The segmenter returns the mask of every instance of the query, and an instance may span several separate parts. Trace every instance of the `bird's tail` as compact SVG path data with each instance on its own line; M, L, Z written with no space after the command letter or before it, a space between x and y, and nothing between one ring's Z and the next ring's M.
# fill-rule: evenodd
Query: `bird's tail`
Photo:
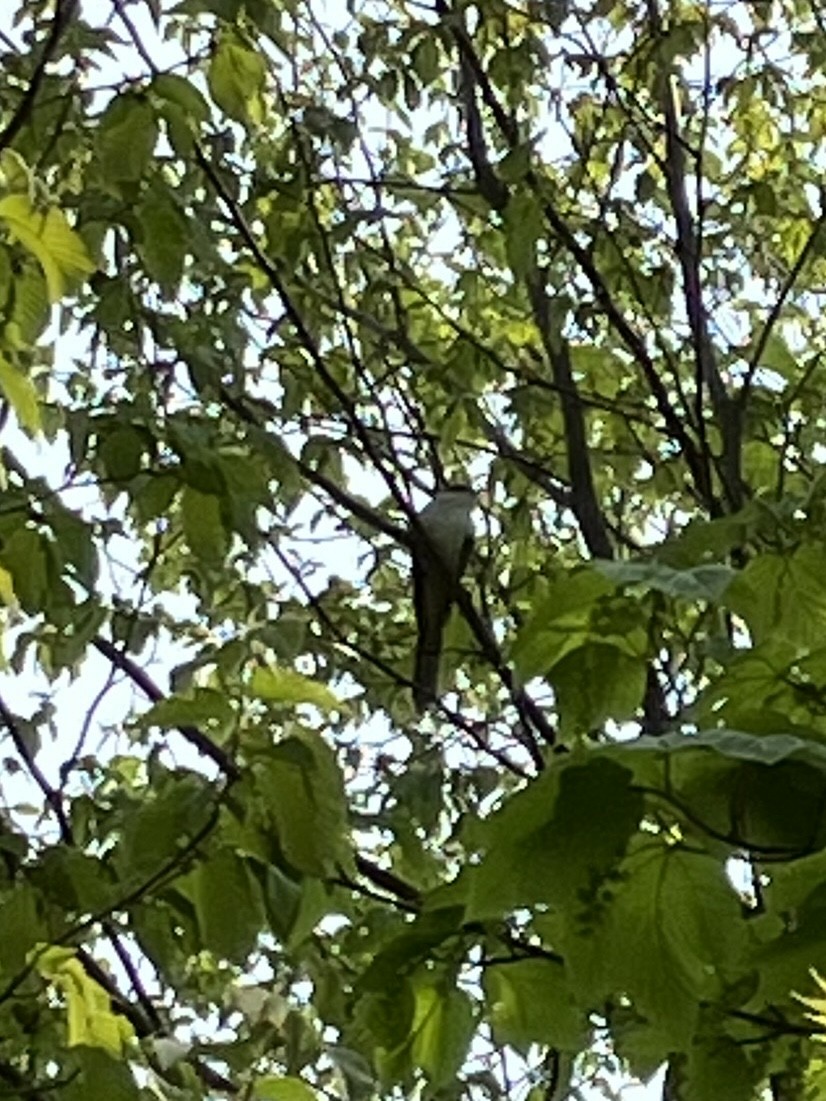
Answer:
M416 649L414 675L413 701L417 711L422 712L435 701L438 695L438 688L440 665L441 637L438 644L434 646L428 639L421 639Z

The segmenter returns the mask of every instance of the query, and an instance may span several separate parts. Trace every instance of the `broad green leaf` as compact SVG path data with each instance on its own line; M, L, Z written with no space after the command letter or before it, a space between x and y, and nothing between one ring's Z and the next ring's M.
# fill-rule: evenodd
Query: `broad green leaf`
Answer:
M242 123L246 122L259 123L264 119L263 94L267 67L262 56L245 45L236 36L226 35L220 39L211 59L207 77L210 92L217 105L231 118Z
M41 413L36 390L30 378L12 364L0 354L0 388L5 399L14 411L21 425L32 433L41 432Z
M378 992L391 987L395 976L412 973L438 953L441 946L461 933L464 916L463 907L453 905L435 906L421 914L400 933L393 937L374 955L359 982L360 989Z
M474 1028L474 1014L472 1004L467 994L462 991L428 983L423 979L415 984L415 1010L412 1025L412 1043L411 1052L413 1063L424 1071L433 1089L446 1085L455 1079L466 1056Z
M116 1058L99 1047L87 1047L79 1046L71 1051L79 1072L60 1090L64 1101L144 1101L144 1095L138 1087L128 1062L122 1058Z
M567 927L559 946L572 970L572 987L585 1003L622 993L674 1051L689 1050L701 1002L719 995L730 972L736 970L746 942L739 901L720 864L710 856L668 845L660 839L640 840L621 866L619 878L603 899L603 907L582 927L566 916Z
M214 565L220 564L229 550L229 535L224 525L220 499L213 494L203 493L188 484L183 490L181 502L183 525L188 544L195 557Z
M775 371L787 380L795 378L798 371L798 358L792 354L785 339L775 328L766 342L760 358L760 366L768 368Z
M118 426L105 435L99 450L99 456L107 476L115 482L127 481L136 476L141 469L143 457L146 450L146 441L143 435L132 426Z
M552 678L557 694L560 717L560 730L563 735L578 736L596 728L608 719L618 722L633 717L642 702L646 684L647 668L643 654L629 655L615 646L598 643L589 643L568 654L554 666ZM637 632L639 646L645 646L646 640L642 631Z
M143 231L139 249L149 275L165 288L175 289L183 275L186 258L191 246L186 219L179 209L166 189L157 184L148 194L146 200L136 212Z
M392 1082L402 1080L408 1076L412 1068L410 1047L412 1039L411 1031L417 1008L417 1001L412 982L404 976L400 976L394 987L381 993L367 994L356 1002L356 1022L360 1029L364 1029L370 1037L373 1059L380 1077L385 1081Z
M528 958L486 967L484 975L484 987L494 1034L497 1044L509 1044L526 1053L532 1043L548 1045L557 1050L577 1052L585 1046L588 1027L587 1018L576 1005L564 967L561 963L541 958Z
M207 122L209 118L209 105L200 91L194 83L184 77L174 73L160 73L154 77L149 90L163 100L176 104L182 108L189 117L199 124Z
M614 585L594 569L580 569L553 577L545 586L545 595L534 603L530 615L520 629L512 648L512 657L524 679L548 671L567 654L585 644L590 639L592 618L602 599L614 592Z
M43 919L40 894L28 884L22 882L17 884L10 890L3 893L0 909L0 971L7 976L13 975L24 966L28 952L47 934Z
M122 877L142 878L160 870L207 821L210 814L209 790L204 779L183 772L162 774L156 777L152 792L127 806L123 816L120 843L116 851L117 865Z
M13 301L13 307L8 318L4 334L9 347L22 352L33 345L41 335L49 322L50 311L49 288L43 270L33 258L31 262L17 263L11 288Z
M723 1096L729 1101L751 1101L755 1096L755 1089L762 1079L761 1067L749 1058L743 1044L725 1036L701 1037L690 1049L683 1079L686 1095L694 1101L718 1101Z
M325 685L301 674L293 669L281 666L270 666L263 668L259 666L253 672L250 682L250 692L259 698L276 703L290 705L303 703L310 704L326 712L341 710L342 704L331 690Z
M157 125L150 102L143 94L125 93L113 99L101 118L97 134L97 159L101 174L105 182L117 189L123 184L133 183L146 175L153 161L158 134Z
M141 726L147 728L156 726L167 729L185 725L195 726L219 742L224 741L237 720L236 710L224 693L214 689L195 687L188 696L171 695L150 707L140 718Z
M95 267L82 240L70 227L62 211L54 207L43 210L36 209L27 195L14 194L0 199L0 222L4 222L8 230L38 261L46 278L50 302L58 302L81 279L94 271Z
M29 527L19 527L6 538L0 550L0 562L11 575L14 592L24 610L32 614L40 611L48 593L48 564L42 537Z
M597 569L618 585L634 585L649 590L658 590L670 596L692 601L701 600L713 602L719 600L737 574L731 567L717 564L711 564L679 570L657 562L600 561L595 563Z
M826 626L826 549L821 541L804 543L792 555L764 554L752 559L728 589L725 603L746 621L757 644L771 636L787 638L800 645L814 645L822 640Z
M611 761L594 758L585 763L573 761L558 768L557 778L543 777L509 800L502 812L492 817L482 841L486 850L480 865L472 870L468 918L501 917L519 905L560 903L570 905L576 900L584 910L595 904L596 893L623 856L625 848L642 815L642 797L631 788L632 773Z
M299 872L320 877L333 873L338 866L349 864L349 848L346 841L346 805L341 774L334 755L321 736L310 732L278 742L254 767L257 793L264 803L276 829L278 842L289 866Z
M264 912L260 891L242 859L232 851L222 848L202 861L182 886L182 890L192 895L204 948L212 952L219 958L237 962L242 962L253 948L262 929Z

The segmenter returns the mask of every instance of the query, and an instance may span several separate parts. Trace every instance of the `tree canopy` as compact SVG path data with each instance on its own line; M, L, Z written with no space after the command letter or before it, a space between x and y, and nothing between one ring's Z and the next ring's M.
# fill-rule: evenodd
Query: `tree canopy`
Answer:
M0 845L0 1090L9 1098L339 1101L426 1097L447 1101L563 1101L664 1071L663 1101L779 1101L826 1096L822 975L826 973L826 370L825 15L812 0L348 0L7 0L0 35L0 615L2 619ZM416 513L439 485L458 478L479 491L476 546L447 632L440 703L419 717L410 701L414 636L409 554Z

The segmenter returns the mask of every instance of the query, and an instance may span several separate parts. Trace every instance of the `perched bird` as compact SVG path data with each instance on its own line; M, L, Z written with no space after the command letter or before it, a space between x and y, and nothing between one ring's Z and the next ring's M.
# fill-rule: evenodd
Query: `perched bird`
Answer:
M444 628L456 595L456 590L471 553L474 534L471 515L476 499L473 491L468 485L449 485L440 489L434 498L418 515L418 523L412 534L414 604L418 633L414 667L414 704L420 713L438 697L440 661Z

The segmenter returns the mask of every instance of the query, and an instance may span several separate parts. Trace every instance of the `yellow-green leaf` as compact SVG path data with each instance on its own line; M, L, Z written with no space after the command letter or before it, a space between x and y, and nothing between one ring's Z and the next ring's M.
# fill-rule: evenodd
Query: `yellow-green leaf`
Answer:
M258 54L245 46L237 38L225 37L220 42L212 58L208 74L208 85L215 102L229 117L241 122L251 121L257 123L263 119L263 105L262 94L266 72L265 60Z
M293 669L275 666L264 668L257 668L253 673L250 685L251 693L259 698L275 702L289 704L305 703L312 704L327 712L341 708L341 703L336 696L326 685L305 676Z
M299 1078L290 1076L276 1076L272 1075L258 1079L253 1088L253 1097L258 1101L317 1101L317 1096L315 1092L309 1085Z
M0 355L0 389L15 413L21 425L32 433L40 432L41 427L40 408L35 387L30 379Z
M36 210L28 196L23 194L12 194L0 200L0 218L14 237L37 258L44 272L51 302L59 301L66 292L70 283L91 274L96 268L82 239L69 225L62 211L53 207L46 210Z
M115 1058L120 1057L125 1046L133 1037L133 1028L124 1017L113 1014L109 994L88 975L72 950L52 946L37 959L37 969L65 995L67 1010L67 1045L102 1048Z

